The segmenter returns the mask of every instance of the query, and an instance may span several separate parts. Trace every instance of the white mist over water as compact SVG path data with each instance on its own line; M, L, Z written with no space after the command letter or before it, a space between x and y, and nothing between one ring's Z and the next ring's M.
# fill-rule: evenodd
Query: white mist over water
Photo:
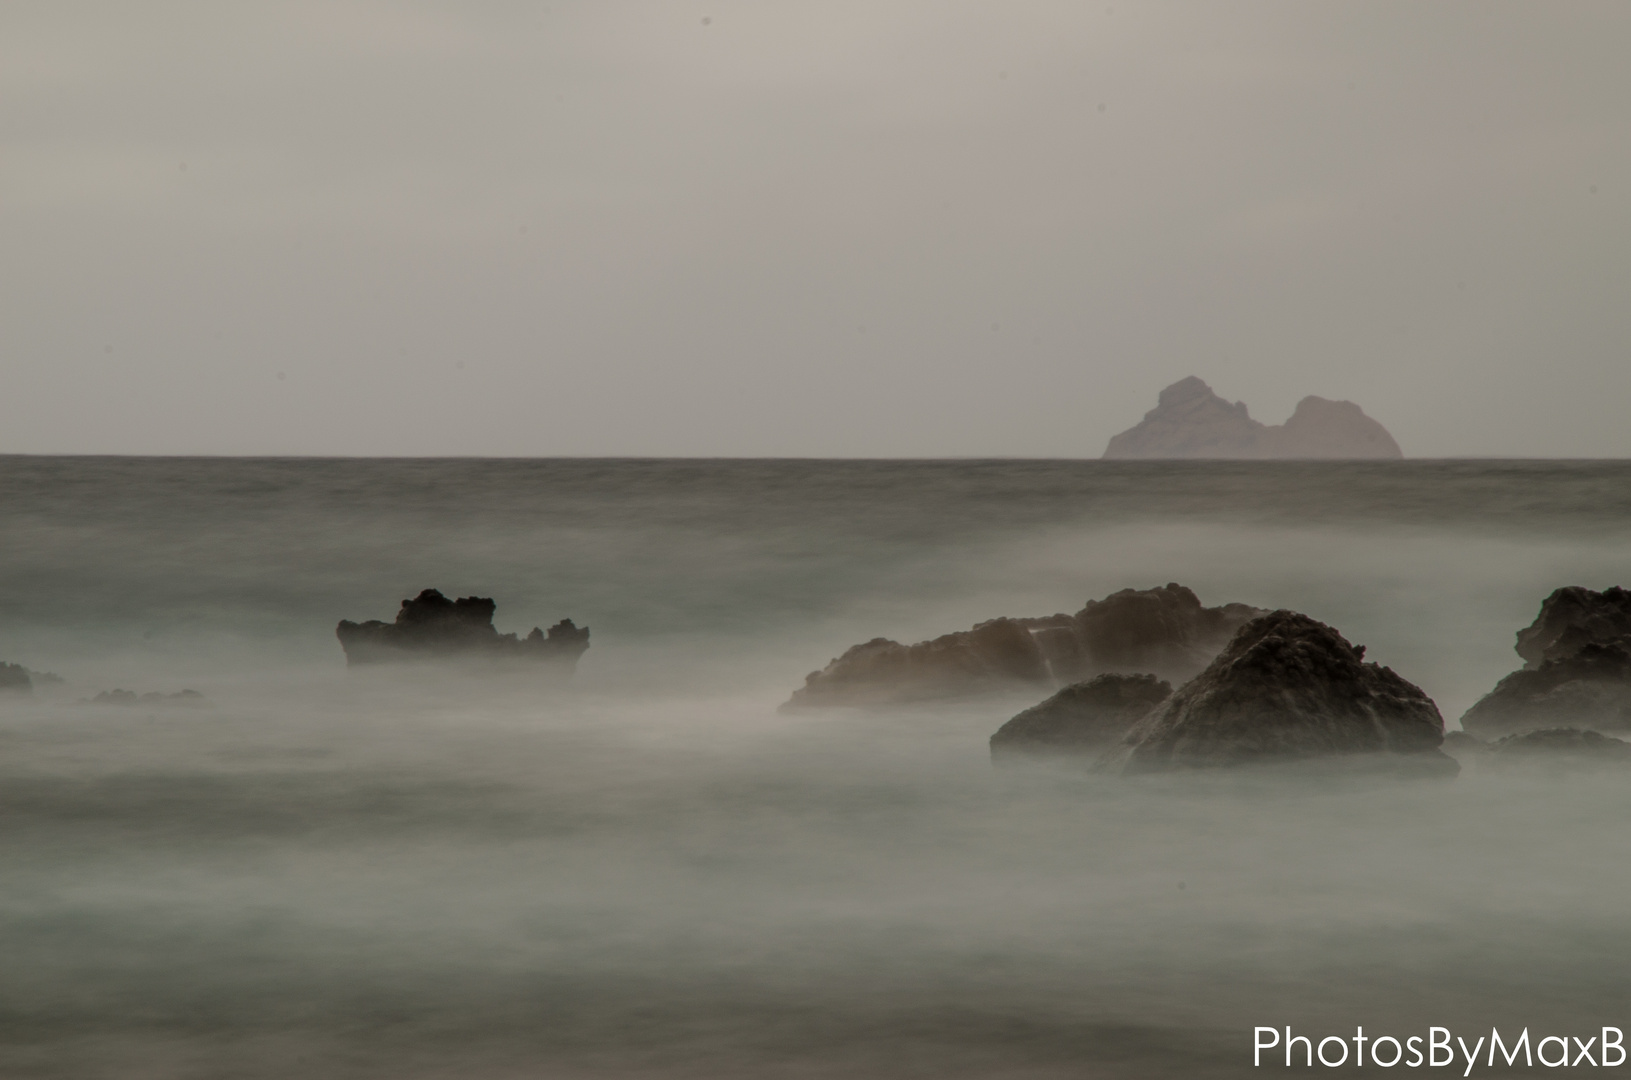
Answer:
M1402 466L1040 463L166 461L0 460L0 658L62 673L70 683L0 710L0 1062L6 1075L49 1077L814 1076L1146 1076L1245 1073L1255 1024L1326 1030L1624 1026L1629 785L1622 778L1466 775L1446 783L1351 782L1314 789L1228 776L1125 782L1064 769L992 770L984 740L1027 699L879 712L776 713L805 673L850 644L880 634L913 641L993 616L1071 610L1114 589L1179 580L1208 601L1294 607L1329 622L1435 696L1449 720L1516 663L1511 637L1554 586L1622 582L1631 468L1617 464L1406 463ZM570 617L593 628L592 647L569 685L346 670L332 632L338 618L390 617L401 598L429 586L496 597L502 631ZM100 689L171 690L203 690L210 708L96 708L75 703Z

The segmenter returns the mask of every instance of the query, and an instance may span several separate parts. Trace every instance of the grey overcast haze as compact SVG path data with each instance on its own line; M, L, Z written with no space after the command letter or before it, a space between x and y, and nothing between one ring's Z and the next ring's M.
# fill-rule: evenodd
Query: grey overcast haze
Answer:
M1306 394L1356 401L1394 434L1407 456L1631 456L1631 3L825 1L518 3L7 3L0 10L0 453L1097 457L1171 382L1193 373L1274 425Z

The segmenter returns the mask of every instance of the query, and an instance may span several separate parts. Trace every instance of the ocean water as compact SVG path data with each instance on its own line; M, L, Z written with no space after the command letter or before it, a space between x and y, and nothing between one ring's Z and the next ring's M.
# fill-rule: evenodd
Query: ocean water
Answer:
M1352 781L1311 786L1233 776L1121 780L1064 768L992 769L985 740L1026 698L877 711L776 712L807 672L874 635L913 642L994 616L1068 612L1115 589L1181 581L1207 601L1295 608L1330 623L1435 697L1449 723L1517 662L1512 639L1555 586L1631 584L1631 464L1615 462L1291 463L172 459L0 457L0 659L63 676L27 700L0 702L0 1075L8 1077L1142 1077L1251 1074L1255 1025L1328 1035L1515 1032L1587 1036L1609 1024L1630 1030L1631 777L1466 773L1452 782ZM495 597L504 632L571 618L592 628L592 645L570 682L347 670L332 628L339 619L387 618L423 587ZM88 705L101 690L174 693L200 691L203 707Z

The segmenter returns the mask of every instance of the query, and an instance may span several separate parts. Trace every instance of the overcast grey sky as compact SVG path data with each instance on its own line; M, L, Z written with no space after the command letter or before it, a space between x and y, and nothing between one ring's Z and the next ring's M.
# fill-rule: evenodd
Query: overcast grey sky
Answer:
M678 0L576 3L91 3L6 1L0 17L0 452L594 455L1095 456L1175 379L1194 373L1275 424L1307 393L1358 401L1410 454L1631 456L1631 3L1241 3Z

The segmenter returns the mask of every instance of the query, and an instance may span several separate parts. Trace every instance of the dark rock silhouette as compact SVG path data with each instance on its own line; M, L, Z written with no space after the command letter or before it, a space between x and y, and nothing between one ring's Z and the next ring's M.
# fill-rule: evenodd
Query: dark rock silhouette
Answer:
M1538 669L1547 661L1571 657L1588 644L1609 645L1631 638L1631 592L1615 586L1599 593L1576 585L1557 589L1543 601L1539 614L1530 626L1518 632L1515 650L1524 660L1526 669Z
M20 665L10 663L0 662L0 694L17 695L32 694L33 684L28 670Z
M140 694L124 689L100 692L93 698L81 703L97 705L141 706L182 706L195 707L210 704L203 694L187 688L175 693L148 692Z
M1249 605L1233 603L1211 608L1204 607L1193 591L1176 583L1145 590L1123 589L1100 600L1088 602L1076 615L1024 621L1035 629L1052 671L1062 683L1103 672L1149 672L1181 683L1200 671L1219 653L1243 624L1267 612Z
M1507 767L1517 764L1540 764L1565 767L1600 766L1624 767L1631 764L1631 743L1603 735L1595 731L1572 728L1547 728L1506 736L1491 744L1487 765L1494 767Z
M524 639L512 634L499 634L492 624L497 604L490 598L470 597L450 600L435 589L425 589L416 598L404 600L393 624L372 620L360 624L342 619L335 631L350 665L419 660L452 658L541 661L571 670L589 645L589 627L577 628L569 618L561 621L545 632L536 626Z
M1537 669L1521 669L1502 678L1493 690L1474 704L1461 718L1462 727L1469 732L1488 735L1521 732L1543 727L1576 726L1605 730L1631 730L1631 641L1609 645L1587 644L1572 655L1543 662Z
M1404 455L1387 430L1352 402L1327 400L1313 395L1304 398L1284 425L1268 426L1250 418L1245 403L1224 401L1200 378L1190 376L1160 391L1157 407L1146 414L1141 423L1111 438L1103 457L1107 459L1149 458L1276 459L1399 459Z
M1171 695L1172 685L1151 675L1104 674L1087 681L1072 684L1006 722L989 740L993 759L1038 754L1099 754L1126 735L1133 725Z
M1386 667L1363 661L1364 648L1351 645L1335 629L1299 613L1282 610L1257 618L1240 629L1225 650L1201 673L1133 728L1100 765L1127 774L1258 763L1340 759L1352 764L1383 765L1428 774L1453 774L1459 766L1440 750L1444 737L1442 716L1427 694Z
M1184 680L1203 668L1228 641L1237 628L1263 611L1240 603L1207 609L1188 588L1172 583L1153 589L1125 589L1087 605L1074 615L989 620L973 628L909 646L882 637L854 646L809 677L787 704L794 707L890 704L971 696L1001 690L1057 686L1077 682L1102 673L1150 673L1172 680Z
M1472 706L1461 718L1462 727L1473 734L1497 735L1546 728L1584 728L1600 730L1631 730L1631 592L1616 587L1600 592L1568 586L1554 591L1543 603L1535 622L1518 633L1515 649L1525 661L1524 667L1502 678L1492 690Z

